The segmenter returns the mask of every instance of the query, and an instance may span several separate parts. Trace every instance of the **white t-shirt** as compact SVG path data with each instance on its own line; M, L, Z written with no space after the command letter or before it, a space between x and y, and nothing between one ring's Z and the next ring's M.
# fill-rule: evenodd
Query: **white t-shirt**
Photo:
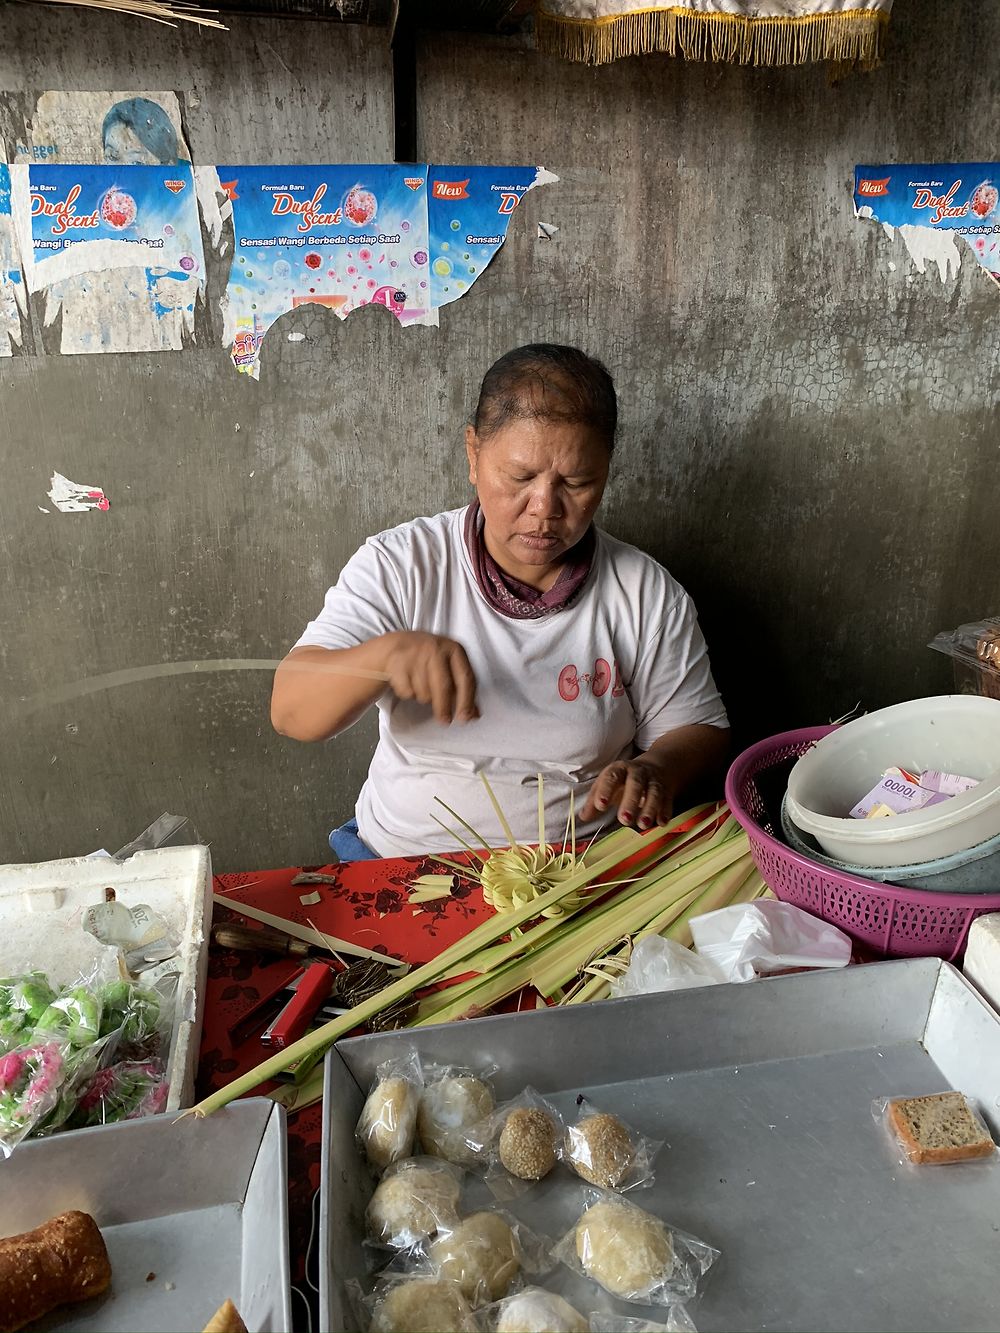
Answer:
M373 537L348 561L319 614L295 645L344 649L389 632L417 630L451 638L463 645L476 678L479 721L439 725L428 706L398 699L388 689L378 701L380 739L355 810L361 838L381 856L402 856L455 849L461 844L435 823L435 816L468 839L468 835L435 798L439 798L476 829L487 846L506 842L479 775L485 773L519 841L538 841L537 773L544 773L547 839L561 840L568 816L570 787L575 789L578 810L593 780L607 764L645 750L667 731L693 723L728 725L692 602L677 582L654 559L598 529L594 563L584 587L569 608L538 619L510 619L491 608L479 589L463 538L465 508L409 522ZM600 826L577 827L585 835Z

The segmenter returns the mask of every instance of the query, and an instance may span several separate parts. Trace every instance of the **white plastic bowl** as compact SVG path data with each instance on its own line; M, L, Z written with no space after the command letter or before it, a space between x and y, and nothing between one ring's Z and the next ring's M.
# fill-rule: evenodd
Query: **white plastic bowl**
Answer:
M959 694L913 700L861 717L827 736L797 761L788 779L787 812L797 827L811 834L828 855L857 866L892 867L926 862L966 850L1000 834L1000 700ZM929 808L883 819L861 820L849 818L849 810L873 788L890 765L918 772L933 768L981 780L973 790Z

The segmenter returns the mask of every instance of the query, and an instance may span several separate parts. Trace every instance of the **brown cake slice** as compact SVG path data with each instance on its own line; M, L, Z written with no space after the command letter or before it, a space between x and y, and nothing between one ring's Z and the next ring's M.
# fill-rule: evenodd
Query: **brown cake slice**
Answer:
M910 1161L922 1164L959 1162L988 1156L995 1151L995 1144L962 1094L957 1091L934 1095L896 1100L889 1102L889 1121Z

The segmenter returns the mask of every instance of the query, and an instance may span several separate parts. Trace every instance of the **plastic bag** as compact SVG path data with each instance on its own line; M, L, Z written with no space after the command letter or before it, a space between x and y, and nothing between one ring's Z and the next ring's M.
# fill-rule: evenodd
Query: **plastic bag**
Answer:
M895 1144L909 1161L917 1165L938 1165L1000 1160L991 1132L974 1104L961 1093L950 1090L943 1093L911 1097L878 1098L872 1104L873 1118L885 1125Z
M685 946L657 935L649 935L639 941L633 949L628 967L622 975L611 982L611 998L692 988L725 982L727 978L720 967L709 958L700 956Z
M438 1235L426 1248L427 1259L435 1276L457 1282L465 1298L473 1309L499 1300L507 1295L523 1271L538 1276L552 1269L551 1241L538 1236L514 1217L501 1211L479 1211L447 1228L439 1229Z
M16 1048L0 1056L0 1152L5 1158L56 1107L66 1074L67 1043L51 1039Z
M96 1070L81 1088L68 1122L68 1128L76 1129L134 1119L161 1112L165 1108L169 1092L169 1083L165 1066L159 1059L141 1063L125 1061Z
M589 1327L592 1333L697 1333L696 1327L683 1304L675 1303L669 1305L665 1323L597 1311L591 1313Z
M536 1286L528 1286L479 1312L483 1324L490 1333L533 1333L537 1330L557 1330L561 1333L589 1333L594 1325L563 1297L552 1291Z
M563 1155L566 1127L564 1119L556 1107L533 1088L527 1087L515 1097L497 1106L489 1117L466 1132L466 1142L478 1167L483 1168L486 1183L497 1199L508 1200L519 1196L547 1175Z
M403 1060L386 1062L378 1067L376 1081L368 1095L356 1128L356 1139L374 1170L381 1172L394 1162L411 1156L414 1148L418 1110L423 1083L423 1077L418 1057L414 1051Z
M940 632L927 646L952 658L956 683L961 692L1000 699L1000 615L960 626L956 630Z
M690 926L697 952L718 966L728 981L748 981L760 976L797 968L841 967L849 964L853 944L848 936L833 926L788 903L765 899L756 902L728 907L691 919Z
M477 1333L478 1323L458 1284L432 1275L389 1272L380 1276L373 1290L367 1297L361 1296L359 1302L365 1312L370 1333L410 1333L415 1329L433 1329L437 1333Z
M0 1054L27 1044L38 1022L56 997L56 993L42 972L34 972L0 980Z
M387 1169L368 1204L366 1222L369 1240L373 1245L398 1250L413 1248L430 1239L440 1230L454 1227L459 1219L462 1172L448 1162L432 1157L414 1157L395 1162Z
M721 1253L707 1243L672 1226L619 1195L594 1190L587 1195L588 1202L575 1227L562 1238L552 1255L576 1272L590 1278L616 1298L646 1304L671 1305L696 1295L704 1275Z
M464 1166L474 1163L478 1155L474 1146L467 1141L467 1132L491 1115L495 1106L495 1096L489 1080L496 1068L478 1072L464 1068L431 1066L424 1069L424 1083L417 1114L417 1134L424 1153Z
M663 1142L647 1138L617 1117L601 1111L581 1095L577 1100L577 1118L566 1130L563 1159L583 1180L601 1189L622 1192L651 1185L654 1179L653 1161Z
M179 846L204 845L204 841L200 836L189 818L164 813L133 840L113 854L112 859L122 862L138 852L166 846Z

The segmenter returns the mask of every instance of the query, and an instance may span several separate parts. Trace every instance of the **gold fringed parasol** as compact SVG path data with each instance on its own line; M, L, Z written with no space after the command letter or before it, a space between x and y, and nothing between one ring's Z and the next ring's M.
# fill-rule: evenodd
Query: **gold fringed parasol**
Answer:
M537 0L535 27L539 50L576 62L599 65L633 55L658 53L691 59L771 66L827 61L873 68L882 57L892 0L726 0L665 0L661 3L636 4L634 0Z

